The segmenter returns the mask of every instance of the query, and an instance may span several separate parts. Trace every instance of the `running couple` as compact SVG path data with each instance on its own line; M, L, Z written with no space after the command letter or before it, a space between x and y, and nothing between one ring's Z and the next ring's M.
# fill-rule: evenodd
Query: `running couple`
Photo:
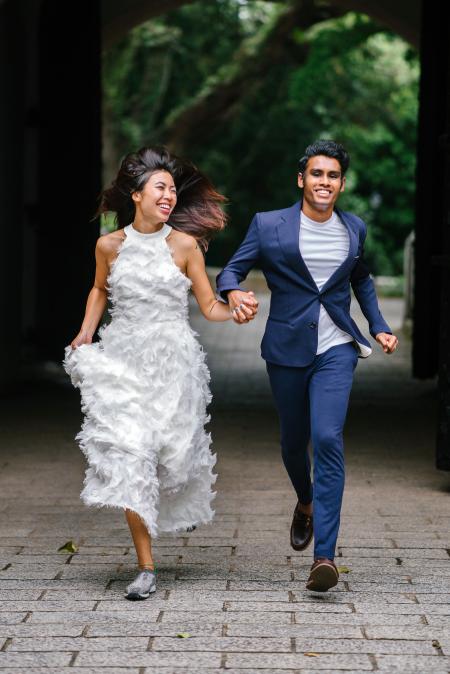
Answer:
M212 235L226 225L221 205L225 199L193 165L169 154L164 148L145 148L124 158L115 181L102 194L99 213L116 212L118 230L99 238L96 248L96 273L80 332L66 349L65 367L81 394L84 423L77 438L89 464L81 497L86 504L113 506L124 509L136 550L139 572L124 594L129 599L144 599L157 589L151 542L159 532L180 532L211 521L215 458L210 449L210 438L206 431L209 375L202 350L188 322L188 293L191 289L206 320L245 323L255 318L259 305L253 293L239 287L255 265L263 271L273 297L261 348L280 421L282 458L297 496L290 533L291 545L296 550L305 550L314 535L314 559L306 589L323 592L337 584L339 574L334 561L344 483L343 430L356 360L371 354L371 347L349 315L351 286L369 324L370 331L385 353L393 353L398 343L379 310L373 282L362 257L367 228L361 219L334 206L344 188L349 159L343 147L332 141L318 141L308 147L299 163L298 183L304 198L287 209L255 214L243 243L217 278L217 297L207 278L203 254ZM99 342L91 342L110 297L111 322L99 330ZM314 459L314 487L308 448L311 439Z

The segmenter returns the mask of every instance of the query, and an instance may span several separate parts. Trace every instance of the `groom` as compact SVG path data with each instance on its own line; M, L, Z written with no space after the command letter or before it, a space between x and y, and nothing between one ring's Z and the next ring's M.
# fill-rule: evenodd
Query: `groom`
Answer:
M364 243L367 231L365 223L356 215L338 210L335 205L340 193L344 191L349 158L344 148L333 140L319 140L308 147L299 163L298 185L303 191L303 199L289 208L256 214L241 245L217 278L218 293L229 302L235 323L244 323L253 318L254 295L241 290L239 285L256 264L262 269L271 293L270 312L261 346L280 423L283 461L297 495L290 536L292 548L303 551L309 544L314 532L314 558L306 588L313 591L325 591L337 584L339 575L334 562L344 484L343 431L354 372L358 358L370 356L371 346L349 315L351 287L369 324L370 332L386 354L392 353L399 343L380 313L373 282L363 258ZM311 466L307 446L311 439L314 462L314 489L311 480Z

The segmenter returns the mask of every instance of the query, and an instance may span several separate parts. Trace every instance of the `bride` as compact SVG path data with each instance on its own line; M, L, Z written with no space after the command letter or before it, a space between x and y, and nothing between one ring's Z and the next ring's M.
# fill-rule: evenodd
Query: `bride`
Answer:
M205 410L210 400L209 376L204 353L188 322L188 292L191 288L205 319L213 321L249 322L257 312L257 300L250 298L231 313L228 306L215 297L206 273L204 255L210 237L224 227L225 217L220 206L224 199L194 166L171 155L165 148L147 147L126 156L112 185L102 192L99 213L115 211L118 231L100 237L96 246L96 272L80 331L67 348L64 365L74 385L80 389L84 421L77 439L88 463L81 499L88 505L124 508L137 555L139 572L124 594L130 600L146 599L157 588L151 541L160 532L178 532L211 521L215 457L210 450L210 437L203 428L209 419ZM107 305L108 295L111 302L111 322L99 330L99 342L91 342Z

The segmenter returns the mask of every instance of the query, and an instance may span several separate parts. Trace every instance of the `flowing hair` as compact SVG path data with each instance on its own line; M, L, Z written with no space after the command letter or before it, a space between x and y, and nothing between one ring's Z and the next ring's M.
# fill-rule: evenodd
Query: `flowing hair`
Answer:
M143 190L151 174L163 170L172 175L177 191L177 202L168 222L174 229L189 234L195 238L202 250L206 252L209 242L213 235L224 228L227 218L221 207L227 199L217 191L207 177L199 171L195 165L172 154L163 146L143 147L136 152L126 155L121 164L117 175L112 184L101 192L99 205L96 216L109 212L114 212L118 229L124 227L134 220L135 207L131 194Z

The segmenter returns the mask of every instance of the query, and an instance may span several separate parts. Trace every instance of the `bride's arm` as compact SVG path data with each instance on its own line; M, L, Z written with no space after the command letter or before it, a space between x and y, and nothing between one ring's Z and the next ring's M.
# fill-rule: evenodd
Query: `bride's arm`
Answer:
M192 290L203 315L207 320L214 321L226 321L233 317L231 316L229 305L217 299L212 288L206 272L204 256L196 241L193 238L187 255L186 274L192 282ZM257 308L257 303L255 299L254 306L244 306L243 310L247 316L247 320L252 320L256 314Z
M80 330L78 334L71 343L73 349L83 344L90 344L107 305L107 298L106 281L109 271L108 255L110 252L110 243L105 241L106 237L101 237L97 242L95 251L96 263L96 270L94 284L88 296L85 314Z

